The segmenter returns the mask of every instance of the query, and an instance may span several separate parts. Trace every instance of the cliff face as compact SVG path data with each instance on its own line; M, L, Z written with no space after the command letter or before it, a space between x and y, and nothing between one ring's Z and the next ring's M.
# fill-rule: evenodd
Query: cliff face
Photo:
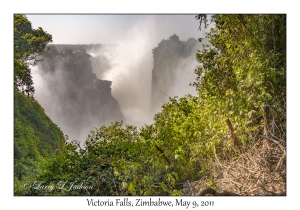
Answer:
M197 64L195 58L196 50L200 47L199 43L195 38L191 38L186 41L180 41L178 36L174 34L167 40L163 40L159 43L157 47L153 49L153 53L154 63L152 74L152 85L151 102L152 112L154 113L160 110L161 105L168 101L168 96L182 96L189 92L189 83L192 82L195 77L193 72ZM188 90L185 92L181 90Z
M38 66L38 71L41 78L42 82L38 82L39 87L36 88L36 97L52 120L59 125L62 129L71 139L84 140L87 136L89 131L104 124L108 125L112 122L124 119L117 101L111 94L111 89L112 81L99 80L93 72L90 59L90 55L86 53L85 49L81 49L74 51L68 48L64 51L58 52L55 46L52 45L49 51L45 54L44 59Z

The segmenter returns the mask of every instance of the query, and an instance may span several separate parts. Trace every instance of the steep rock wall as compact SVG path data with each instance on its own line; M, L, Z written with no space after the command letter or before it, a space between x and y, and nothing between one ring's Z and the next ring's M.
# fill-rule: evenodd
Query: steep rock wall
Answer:
M174 34L175 35L170 36L168 40L163 40L159 43L157 47L153 49L153 54L154 62L152 74L151 110L152 113L155 113L160 110L162 104L168 101L168 96L182 96L190 91L195 94L195 90L189 90L189 83L193 81L194 75L194 70L197 64L195 57L197 51L200 47L199 43L195 38L191 38L186 41L180 41L178 36Z
M66 49L59 52L53 44L45 55L43 60L38 67L38 71L42 82L38 82L41 88L36 88L36 97L52 120L61 127L65 134L69 135L71 140L75 139L82 141L86 138L90 130L105 124L108 125L112 122L124 119L117 101L111 94L111 89L112 81L99 80L93 72L90 59L90 55L86 53L85 49L73 47L75 51L71 49Z

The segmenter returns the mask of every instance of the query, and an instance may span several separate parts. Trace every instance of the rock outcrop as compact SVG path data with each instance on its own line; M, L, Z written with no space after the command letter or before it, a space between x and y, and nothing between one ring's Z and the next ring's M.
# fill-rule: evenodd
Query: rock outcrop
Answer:
M53 44L45 55L44 59L38 66L41 77L43 81L43 91L36 87L36 98L40 102L51 119L61 127L65 134L69 135L71 139L75 139L83 141L87 136L90 130L105 124L108 125L112 122L124 119L117 101L111 94L111 89L112 81L99 80L93 72L91 64L90 55L86 53L85 49L73 47L75 50L69 49L59 52Z
M193 73L196 65L195 55L200 46L199 42L195 39L191 38L186 41L180 41L178 36L174 34L175 35L170 36L168 40L163 40L159 43L157 47L153 49L153 53L154 63L152 74L152 81L151 106L154 113L160 110L161 105L168 101L168 96L174 97L174 94L170 93L174 88L181 88L180 85L184 85L182 88L188 87L191 81L181 82L187 77L194 77ZM172 91L176 94L179 94L178 91ZM195 66L190 64L195 63Z

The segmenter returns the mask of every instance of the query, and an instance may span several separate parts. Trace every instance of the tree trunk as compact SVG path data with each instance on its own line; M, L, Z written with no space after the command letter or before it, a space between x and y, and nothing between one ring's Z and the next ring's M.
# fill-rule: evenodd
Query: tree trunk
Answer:
M226 122L228 126L230 135L233 141L233 145L234 147L238 147L241 152L241 143L237 137L236 136L234 132L234 130L230 120L229 120L227 117Z
M269 127L268 122L269 108L267 104L264 104L264 108L263 106L264 112L264 117L263 115L264 123L264 136L269 137Z

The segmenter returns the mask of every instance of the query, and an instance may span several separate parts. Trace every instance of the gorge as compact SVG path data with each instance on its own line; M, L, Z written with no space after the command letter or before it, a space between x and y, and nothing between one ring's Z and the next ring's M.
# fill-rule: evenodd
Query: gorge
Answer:
M139 126L152 122L153 115L159 111L164 103L168 101L168 96L183 96L187 94L196 94L195 88L188 85L194 81L194 70L197 64L195 57L196 52L201 47L197 39L191 38L186 41L180 41L178 36L174 34L166 40L162 40L152 51L152 57L141 57L140 60L133 61L123 68L124 60L118 53L118 45L83 45L49 45L43 59L38 66L33 69L34 84L36 92L35 96L50 117L63 131L72 140L84 141L91 129L105 125L110 125L111 122L123 120L127 124ZM141 63L152 63L142 67Z

